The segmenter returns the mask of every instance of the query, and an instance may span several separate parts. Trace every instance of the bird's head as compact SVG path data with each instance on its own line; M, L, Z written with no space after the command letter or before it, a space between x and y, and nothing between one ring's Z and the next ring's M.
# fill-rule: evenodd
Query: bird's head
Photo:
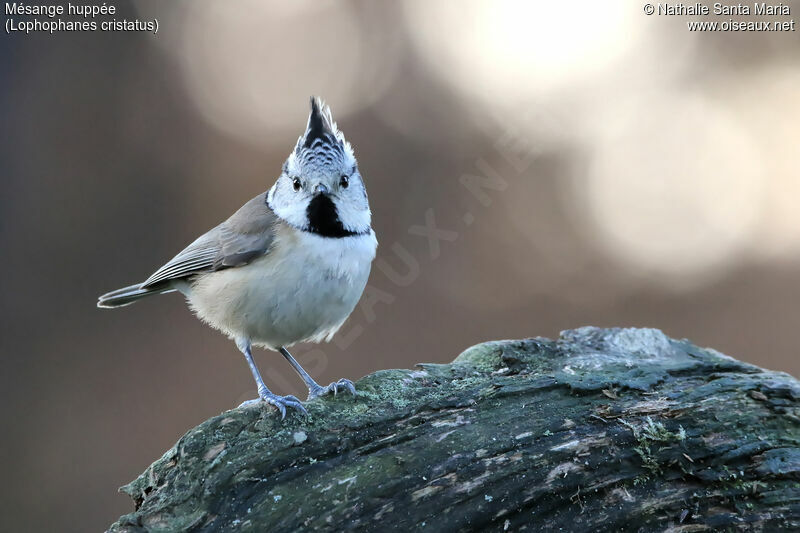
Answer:
M370 232L371 217L366 190L360 174L352 148L334 122L329 108L320 98L312 97L310 114L305 132L298 140L294 149L284 164L282 173L267 195L267 202L276 215L294 227L326 237L343 237Z

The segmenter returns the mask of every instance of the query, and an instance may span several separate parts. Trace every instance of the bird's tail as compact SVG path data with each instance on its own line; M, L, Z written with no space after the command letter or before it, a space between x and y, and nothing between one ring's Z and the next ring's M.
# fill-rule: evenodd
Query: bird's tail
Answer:
M166 292L170 292L175 289L169 288L141 288L141 284L137 284L115 290L100 296L97 303L97 307L102 308L114 308L128 305L142 298L152 295Z

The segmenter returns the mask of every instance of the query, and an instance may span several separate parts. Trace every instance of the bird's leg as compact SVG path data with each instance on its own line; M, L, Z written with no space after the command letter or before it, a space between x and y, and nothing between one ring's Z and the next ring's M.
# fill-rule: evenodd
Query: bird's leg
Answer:
M309 389L308 400L311 400L329 393L337 394L339 388L349 391L352 395L356 395L356 391L352 381L345 379L341 379L328 385L327 387L320 386L302 367L294 358L285 347L281 346L278 351L284 356L303 380Z
M283 396L279 396L273 393L267 388L253 359L251 352L251 346L249 340L245 339L237 339L236 343L241 352L244 354L256 383L260 400L252 400L244 403L239 407L251 404L254 402L263 401L276 407L281 413L281 419L285 418L286 412L286 407L291 407L299 411L308 416L306 409L298 399L291 395Z

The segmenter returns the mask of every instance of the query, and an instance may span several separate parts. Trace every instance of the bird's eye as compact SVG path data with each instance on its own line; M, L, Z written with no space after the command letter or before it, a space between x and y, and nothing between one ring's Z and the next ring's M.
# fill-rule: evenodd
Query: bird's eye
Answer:
M345 188L347 188L349 184L349 178L345 175L343 175L340 180L340 187Z
M302 184L299 178L295 177L292 182L293 184L294 191L298 192L302 188Z

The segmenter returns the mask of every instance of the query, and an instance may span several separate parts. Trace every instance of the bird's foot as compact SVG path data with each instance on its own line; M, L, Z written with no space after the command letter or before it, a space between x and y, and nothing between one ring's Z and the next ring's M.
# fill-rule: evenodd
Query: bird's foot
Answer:
M339 390L347 391L354 396L356 395L356 390L352 381L343 378L324 387L319 386L310 389L308 399L309 401L325 395L333 393L336 396Z
M269 391L259 391L259 398L257 399L245 401L238 407L248 407L263 402L274 406L281 412L281 419L284 419L286 415L286 408L289 407L293 408L301 412L304 416L308 417L308 412L299 399L292 395L282 396L277 395Z

